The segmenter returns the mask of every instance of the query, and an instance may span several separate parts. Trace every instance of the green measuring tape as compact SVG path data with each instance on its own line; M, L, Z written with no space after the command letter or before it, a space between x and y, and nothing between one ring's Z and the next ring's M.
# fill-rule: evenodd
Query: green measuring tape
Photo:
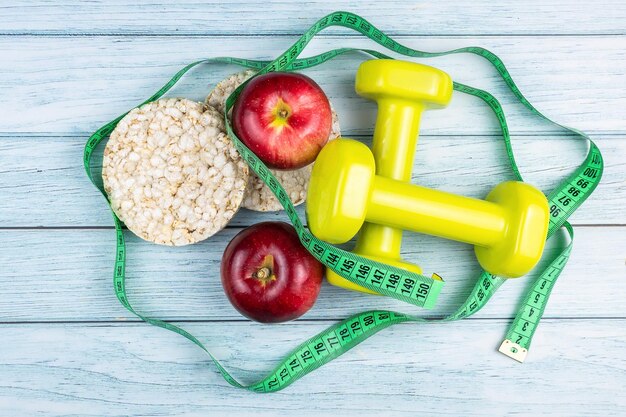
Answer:
M257 76L272 71L290 71L304 69L319 65L347 52L355 51L367 53L375 58L392 58L378 51L366 49L342 48L304 59L297 59L301 52L318 32L329 26L343 26L357 31L391 51L413 58L427 58L459 53L472 53L487 59L496 69L509 88L522 104L534 114L588 141L589 151L583 163L548 195L551 216L547 238L563 227L568 233L571 240L534 282L507 333L499 350L508 356L523 362L552 290L569 257L573 240L573 228L566 220L589 196L599 183L603 170L602 156L595 144L581 131L553 122L537 110L521 93L500 58L484 48L470 47L435 53L414 50L398 43L361 17L349 12L334 12L321 19L299 38L295 44L271 62L227 57L206 59L189 64L182 69L163 87L141 105L160 98L168 91L193 67L207 63L235 64L258 70ZM125 267L126 251L122 223L112 211L116 232L116 258L114 272L114 287L118 299L130 312L150 324L167 329L186 337L206 352L227 382L234 386L257 392L275 392L344 353L372 335L394 324L404 322L435 322L398 312L374 310L356 314L334 325L301 344L265 378L249 385L243 385L233 378L200 341L182 328L163 321L144 316L133 309L127 297L125 283ZM350 281L385 295L425 308L432 308L443 285L441 281L375 262L335 247L314 237L305 227L284 189L263 163L237 138L225 116L226 128L237 149L254 172L269 186L283 206L303 245L322 263ZM453 314L438 321L454 321L472 315L483 307L495 292L506 280L483 271L466 301ZM523 180L515 161L510 141L510 136L503 109L497 99L485 91L455 82L454 89L480 98L494 111L500 125L508 157L516 179ZM84 164L88 177L108 201L108 197L102 187L97 184L92 173L91 162L94 150L114 129L125 113L98 129L88 140L84 152ZM226 103L226 115L245 85L245 82L229 96Z

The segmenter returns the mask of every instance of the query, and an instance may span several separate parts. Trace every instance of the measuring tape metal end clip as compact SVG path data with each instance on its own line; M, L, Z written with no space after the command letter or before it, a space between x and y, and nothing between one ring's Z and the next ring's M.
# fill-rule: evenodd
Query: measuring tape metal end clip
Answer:
M500 346L498 350L505 355L521 363L523 363L527 355L528 351L527 349L512 341L508 339L505 339Z

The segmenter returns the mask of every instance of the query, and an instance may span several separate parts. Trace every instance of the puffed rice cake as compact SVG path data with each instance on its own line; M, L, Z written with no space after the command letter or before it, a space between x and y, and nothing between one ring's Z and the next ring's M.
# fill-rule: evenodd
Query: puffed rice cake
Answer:
M120 121L112 133L104 151L103 166L103 182L114 211L132 232L144 239L158 244L180 246L197 242L208 238L223 228L240 208L249 174L249 169L224 131L223 116L214 108L182 98L160 99L133 110Z

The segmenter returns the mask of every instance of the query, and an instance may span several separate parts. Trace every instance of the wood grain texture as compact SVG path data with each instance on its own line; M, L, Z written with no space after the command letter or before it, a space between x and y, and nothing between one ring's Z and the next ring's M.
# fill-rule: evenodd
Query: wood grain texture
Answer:
M546 415L581 416L585 415L622 416L626 403L623 391L626 369L623 352L626 347L625 320L546 320L541 325L526 363L521 366L495 351L509 323L499 320L468 320L439 326L421 325L399 325L386 330L282 392L270 395L260 395L233 389L225 383L200 349L178 335L143 324L4 326L0 354L3 372L0 381L0 410L7 416L27 415L136 416L144 415L195 416L217 415L262 416L294 414L301 416L340 415L378 416L385 415L427 416ZM325 322L269 326L246 323L183 324L207 345L241 381L251 382L270 370L297 344L331 324ZM468 334L480 335L469 339Z
M0 126L0 133L23 133L71 135L85 135L149 97L187 63L201 58L225 55L260 58L272 58L292 44L295 36L264 36L249 38L221 36L209 37L0 37L0 72L12 75L0 78L0 106L3 110ZM626 133L623 110L626 106L626 90L616 87L623 85L626 63L624 58L625 36L573 37L499 37L398 37L399 41L423 50L442 50L472 45L478 45L491 49L504 60L522 91L542 111L561 122L595 134ZM348 135L370 132L375 120L375 104L357 96L354 90L354 72L364 56L353 54L308 72L323 87L338 110L342 131ZM488 90L502 101L513 133L522 134L553 131L552 126L530 115L505 88L498 75L485 60L477 56L465 54L424 61L449 72L455 80ZM447 110L428 112L424 117L420 134L467 135L500 133L495 118L480 100L463 94L456 94ZM213 84L237 69L232 66L201 66L182 81L169 95L203 100ZM379 47L367 39L327 36L313 41L305 54L312 54L342 46Z
M0 154L4 156L0 169L0 191L11 198L0 198L0 227L112 226L112 218L101 195L91 184L85 174L82 164L77 164L81 159L86 137L16 137L0 139ZM421 136L414 162L413 182L459 194L483 198L498 182L513 179L501 138L493 136L459 136L455 137ZM516 159L526 180L539 187L547 193L572 171L584 159L587 144L573 137L525 136L514 139ZM613 136L599 136L594 138L603 153L606 165L604 178L596 192L571 219L572 224L615 224L626 225L626 211L621 203L626 199L626 142ZM257 213L242 209L230 224L234 226L247 226L263 220L287 219L283 213ZM551 153L545 154L546 144L550 145ZM304 219L304 206L299 206L300 213ZM368 138L361 138L368 144ZM101 156L95 156L96 163ZM564 159L558 155L568 155Z
M0 322L31 321L122 320L135 318L116 301L112 286L113 263L115 251L113 230L0 230L0 263L5 265L4 274L9 285L5 286L0 304ZM128 233L128 292L133 303L140 311L169 320L243 320L242 316L234 310L224 295L219 275L219 265L224 248L240 228L226 229L212 238L199 244L175 248L156 245L142 241ZM576 229L576 238L571 259L557 285L546 312L548 317L626 317L626 288L623 284L626 270L624 238L626 227L582 227ZM427 274L437 272L447 281L437 307L431 311L415 308L392 299L351 292L325 284L315 306L304 319L340 319L354 313L373 308L393 309L432 317L450 313L465 300L480 271L471 246L422 235L406 233L402 252L404 257L419 264ZM476 317L505 318L513 316L533 275L508 282ZM558 237L550 240L541 266L550 261L563 246Z
M500 2L496 5L490 0L480 0L469 2L395 0L391 3L354 1L330 2L324 0L291 2L278 0L258 1L243 0L219 1L187 0L174 2L154 0L131 3L121 0L101 2L45 1L7 0L0 7L0 34L110 34L149 35L155 34L186 35L229 34L233 35L282 34L300 33L324 15L339 9L355 12L392 34L414 35L505 34L527 35L532 34L625 34L626 5L620 0L603 0L591 2L581 2L576 0Z

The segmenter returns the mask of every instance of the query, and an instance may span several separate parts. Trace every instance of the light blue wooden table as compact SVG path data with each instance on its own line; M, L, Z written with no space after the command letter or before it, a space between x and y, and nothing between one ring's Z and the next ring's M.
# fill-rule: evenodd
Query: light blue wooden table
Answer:
M69 415L108 416L319 415L584 415L625 416L626 407L626 4L622 0L493 2L396 1L382 3L306 1L200 1L92 2L4 0L0 5L0 386L0 416ZM479 44L502 56L523 91L546 115L589 132L604 153L606 168L602 184L571 220L577 230L572 258L557 285L526 362L522 366L496 352L530 278L508 282L481 313L463 322L429 325L401 325L385 331L280 393L262 396L228 387L201 351L181 337L136 321L115 299L112 287L114 232L104 201L82 172L82 147L90 132L147 97L184 64L200 58L223 55L272 59L318 18L336 8L354 10L410 46L430 51ZM244 320L227 302L218 279L219 259L228 240L244 226L266 219L285 219L283 213L262 215L241 211L229 228L201 244L172 250L129 237L129 293L140 311L181 324L199 337L243 381L252 382L301 341L354 312L375 307L424 313L391 300L358 294L325 285L313 310L296 322L267 327ZM424 121L414 169L414 182L480 198L497 182L511 178L494 118L480 101L457 95L448 110L429 113ZM505 104L521 169L528 181L548 192L582 160L586 147L539 121L515 102L491 68L476 56L458 56L427 61L451 73L454 79L492 91ZM404 255L448 280L438 308L424 314L435 318L452 311L466 296L478 271L470 246L412 234L405 237ZM370 136L376 108L353 93L353 74L361 58L355 54L309 72L322 85L338 111L344 136ZM203 100L213 84L238 68L216 66L196 69L172 94ZM373 43L340 29L326 31L306 52L316 53L338 45L372 47ZM545 258L553 256L561 243L558 238L549 242Z

